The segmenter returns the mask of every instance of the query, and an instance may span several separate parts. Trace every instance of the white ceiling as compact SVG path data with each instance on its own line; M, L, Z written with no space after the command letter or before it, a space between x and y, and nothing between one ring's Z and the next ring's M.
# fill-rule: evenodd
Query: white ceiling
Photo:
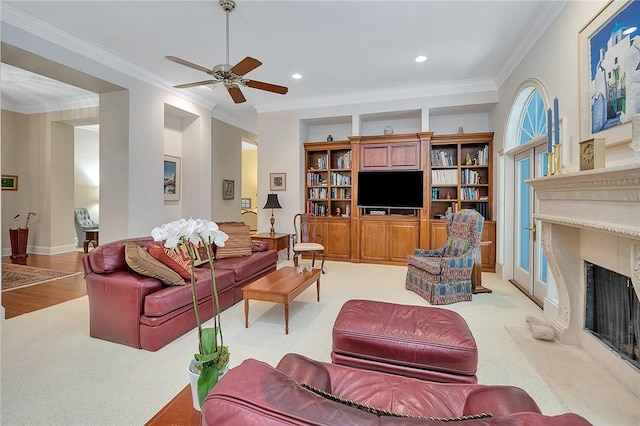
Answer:
M242 105L234 105L224 87L180 89L191 91L210 105L232 113L254 108L261 111L389 100L425 96L437 92L473 90L478 87L499 86L563 6L564 2L515 0L507 1L304 1L237 0L236 9L230 13L230 64L235 64L246 56L258 58L264 64L247 74L247 78L287 86L290 92L284 96L249 88L241 88L248 102ZM225 62L225 13L216 0L184 1L3 1L3 19L46 27L47 32L63 32L89 47L83 53L100 61L111 57L141 71L152 84L168 86L207 79L207 74L165 60L164 55L173 55L209 68ZM78 89L68 92L49 81L29 80L2 64L2 104L29 108L27 104L47 100L86 96L88 92ZM427 61L419 64L412 60L418 55L427 55ZM290 78L295 71L303 75L301 81Z

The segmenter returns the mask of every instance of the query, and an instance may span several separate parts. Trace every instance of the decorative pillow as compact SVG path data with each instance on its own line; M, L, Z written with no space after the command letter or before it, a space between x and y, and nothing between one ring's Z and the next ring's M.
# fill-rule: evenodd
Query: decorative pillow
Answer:
M191 262L188 256L184 256L181 251L166 248L160 245L151 243L147 247L148 251L153 257L179 274L184 279L190 279L191 277L192 269Z
M199 266L209 261L209 257L207 256L207 252L204 244L200 243L197 246L193 245L195 255L194 266ZM181 243L175 248L175 253L181 256L186 259L190 259L187 247ZM213 255L215 259L215 254L213 250L210 250L212 255Z
M141 275L147 276L158 279L168 285L185 285L185 281L181 278L179 274L169 268L157 260L141 247L130 241L125 241L125 261L130 268Z
M250 226L240 222L236 223L220 223L218 227L230 237L225 243L225 247L217 247L216 252L216 258L218 259L236 257L251 256L252 252L252 248L250 232Z
M384 416L410 418L433 421L446 422L459 421L488 418L492 417L492 413L484 413L451 417L439 417L417 416L409 414L397 413L365 405L358 402L342 398L328 392L316 388L305 383L299 383L302 387L329 400L353 407L366 412L379 416Z

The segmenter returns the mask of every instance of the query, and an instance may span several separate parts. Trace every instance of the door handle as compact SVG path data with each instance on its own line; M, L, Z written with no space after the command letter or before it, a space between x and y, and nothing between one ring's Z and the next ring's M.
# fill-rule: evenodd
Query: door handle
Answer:
M526 229L532 232L531 237L532 235L533 240L536 241L537 233L536 226L534 222L533 227L523 227L523 229Z

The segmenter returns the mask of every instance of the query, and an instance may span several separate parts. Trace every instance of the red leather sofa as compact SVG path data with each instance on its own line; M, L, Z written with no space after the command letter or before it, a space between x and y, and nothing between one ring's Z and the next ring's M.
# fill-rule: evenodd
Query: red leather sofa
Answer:
M196 327L190 285L178 286L167 286L157 279L141 275L130 269L125 260L125 241L132 241L144 248L153 241L151 236L117 241L101 245L82 258L86 281L90 312L90 336L97 338L151 351L155 351ZM221 311L242 300L241 287L276 270L278 256L277 251L268 249L268 244L258 244L258 250L249 256L215 260L214 267ZM206 263L196 269L198 303L202 322L213 317L213 306L209 265Z
M320 362L295 354L286 354L276 368L260 361L249 359L229 371L212 390L203 403L201 415L204 426L245 425L338 425L342 426L391 425L439 425L453 417L465 416L476 417L482 413L491 413L491 417L449 421L467 426L488 425L590 425L588 421L576 414L570 413L554 416L544 416L534 401L525 391L517 387L456 383L437 383L385 373ZM398 417L355 407L353 402L413 417ZM332 395L319 394L304 387L300 383L305 383ZM335 401L334 396L351 402ZM423 418L437 416L440 420Z

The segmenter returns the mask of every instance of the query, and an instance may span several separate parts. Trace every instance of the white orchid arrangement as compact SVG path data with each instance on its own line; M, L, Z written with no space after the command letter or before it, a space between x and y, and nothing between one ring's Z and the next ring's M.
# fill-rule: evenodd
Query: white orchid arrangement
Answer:
M165 224L152 230L151 235L156 242L164 241L164 247L174 249L181 243L186 247L191 261L192 270L191 277L191 291L198 331L199 343L199 353L194 355L200 374L198 381L198 396L200 405L218 380L220 371L227 365L229 358L228 347L224 346L220 315L220 308L214 270L213 259L211 255L210 244L223 247L229 236L221 230L215 222L199 219L190 219L188 220L182 219ZM215 312L213 328L202 328L195 286L195 273L196 247L202 243L206 249L211 275L212 294L214 299Z

